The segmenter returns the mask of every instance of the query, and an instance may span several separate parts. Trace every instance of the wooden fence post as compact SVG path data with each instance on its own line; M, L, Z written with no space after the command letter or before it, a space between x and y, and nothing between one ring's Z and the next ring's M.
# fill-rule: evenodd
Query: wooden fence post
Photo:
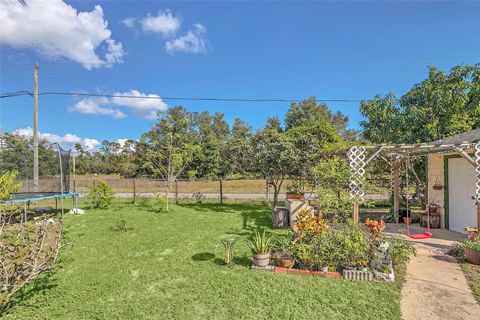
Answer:
M133 203L136 204L136 179L133 179Z
M358 200L355 200L354 204L354 208L353 217L354 223L358 223L359 221L359 205Z
M223 182L221 178L219 182L220 184L220 203L223 204Z
M179 180L175 179L175 201L177 205L178 203L178 181Z

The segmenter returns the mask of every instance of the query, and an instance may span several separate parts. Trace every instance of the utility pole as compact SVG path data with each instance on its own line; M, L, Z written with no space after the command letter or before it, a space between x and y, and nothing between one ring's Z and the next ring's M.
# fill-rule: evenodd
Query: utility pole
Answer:
M33 169L33 188L34 192L39 192L39 172L38 167L39 169L38 156L38 74L39 66L36 62L34 69L34 86L33 91L34 89L33 98L34 105L33 120L33 157L34 155L33 164L34 168Z

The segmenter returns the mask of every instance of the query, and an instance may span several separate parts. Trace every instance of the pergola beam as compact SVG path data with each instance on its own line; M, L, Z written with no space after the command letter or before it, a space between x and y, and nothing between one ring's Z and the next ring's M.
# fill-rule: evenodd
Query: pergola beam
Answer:
M456 147L454 150L458 152L463 158L473 166L476 167L475 159L470 156L465 150L459 147Z
M477 218L477 228L480 228L480 141L472 142L451 143L447 144L438 143L406 145L385 145L385 144L374 146L355 146L350 149L348 154L351 171L350 190L350 194L354 201L354 221L358 223L359 215L359 204L364 200L364 190L365 166L382 153L385 149L392 157L391 166L391 173L393 182L394 206L394 215L397 222L399 218L400 198L400 168L402 157L407 157L413 155L417 155L422 156L442 152L457 152L468 162L475 167L476 175L476 196ZM473 157L467 153L466 149L474 148L475 156ZM368 149L375 149L370 156L366 159L366 154ZM380 156L382 159L387 161L384 156ZM418 178L416 171L414 175Z

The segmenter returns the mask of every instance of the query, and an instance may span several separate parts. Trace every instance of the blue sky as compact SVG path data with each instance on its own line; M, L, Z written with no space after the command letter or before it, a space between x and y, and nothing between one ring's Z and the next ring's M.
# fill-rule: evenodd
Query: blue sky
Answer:
M161 97L288 98L301 99L316 95L320 99L366 99L389 92L400 95L426 77L428 65L434 65L446 70L460 63L475 63L480 61L480 2L222 2L96 1L26 0L26 7L14 0L6 0L0 9L0 92L31 90L33 63L40 62L39 91L91 92L105 94L157 95ZM78 141L92 148L98 145L92 140L137 138L153 124L152 113L167 106L182 105L192 111L223 112L229 122L238 116L257 128L263 125L267 117L275 115L284 116L289 103L247 103L144 100L50 96L40 96L40 130L46 138L67 144ZM32 99L28 97L0 99L0 126L7 131L32 127ZM361 118L358 103L331 103L331 109L342 111L350 117L350 126L356 128Z

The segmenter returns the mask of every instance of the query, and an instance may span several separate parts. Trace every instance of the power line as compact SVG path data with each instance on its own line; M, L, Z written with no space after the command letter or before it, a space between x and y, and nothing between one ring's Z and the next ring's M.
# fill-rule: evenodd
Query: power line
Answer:
M480 55L476 55L472 56L455 56L433 57L405 57L383 58L373 57L375 58L336 58L314 59L280 59L236 60L208 60L204 61L198 60L168 60L161 61L157 60L145 61L136 61L121 63L118 65L131 66L139 65L138 66L146 65L153 66L162 64L189 65L245 65L271 64L275 65L282 64L313 64L336 63L345 63L349 62L358 63L369 62L373 63L392 62L428 62L438 60L479 59ZM58 61L46 61L40 63L43 65L79 65L83 63L89 64L90 62ZM31 66L33 63L21 63L23 64L0 65L0 67L5 69L10 68L24 67ZM91 62L92 65L98 63L98 61Z
M33 94L29 91L25 90L21 91L19 91L4 93L0 93L0 98L8 98L12 97L28 95L32 95Z
M186 101L208 101L231 102L278 102L297 103L302 101L305 99L289 99L267 98L227 98L205 97L163 97L151 95L151 96L124 95L106 94L87 93L63 92L39 92L38 95L44 96L48 95L61 96L77 96L96 97L117 98L140 99L162 100L169 101L167 100ZM18 92L4 93L0 94L0 98L7 98L19 96L32 95L31 91L16 91ZM327 102L359 103L363 100L351 99L317 99L318 101Z

